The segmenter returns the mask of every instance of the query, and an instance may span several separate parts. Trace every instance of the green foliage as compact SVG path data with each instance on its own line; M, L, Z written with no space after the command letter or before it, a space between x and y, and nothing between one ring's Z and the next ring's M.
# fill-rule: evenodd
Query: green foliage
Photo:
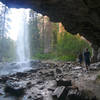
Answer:
M54 51L48 54L43 54L37 53L39 54L35 55L36 58L43 59L51 59L55 60L70 61L75 61L77 57L77 54L78 56L79 52L83 52L86 47L87 49L87 47L91 50L90 46L89 45L86 41L86 40L81 39L79 36L74 36L69 33L65 32L63 36L62 35L59 41L58 39L55 49L52 50Z
M36 55L32 58L43 60L51 59L55 59L55 55L52 53L46 54L40 53L36 53L38 54L34 54Z
M59 61L59 60L62 61L75 61L75 57L73 56L57 56L56 54L52 53L45 54L41 53L37 53L31 58L34 59L47 60L49 59Z
M67 32L64 33L64 34L58 42L56 47L56 51L59 57L60 56L67 56L64 58L68 59L69 57L69 60L75 60L75 59L77 56L79 52L83 52L84 49L88 47L89 48L90 48L89 44L84 40L78 37L79 36L74 36Z
M82 39L79 35L72 35L66 31L65 31L61 33L60 33L61 35L59 39L57 39L58 34L59 35L59 31L58 24L55 24L55 22L52 26L52 33L51 33L53 37L52 40L53 38L52 46L52 50L49 54L49 51L48 53L44 53L43 45L41 41L43 41L43 40L40 39L41 37L38 37L37 41L33 38L34 39L30 42L33 44L30 44L35 47L31 50L36 49L37 52L33 53L36 54L32 56L35 56L32 58L43 59L50 59L55 60L70 61L75 61L77 57L80 52L84 52L85 47L86 48L89 48L91 52L91 47L89 45L86 40ZM41 47L37 50L35 46L33 45L35 44L36 46L36 43L39 48L39 46ZM31 34L35 36L34 37L38 35L34 33ZM38 33L39 33L39 29L38 32L35 31L35 30L32 31ZM38 41L40 40L38 39L42 40L40 41ZM41 46L42 44L42 48Z
M75 57L73 56L68 56L64 55L66 56L58 56L55 58L56 60L65 61L75 61Z

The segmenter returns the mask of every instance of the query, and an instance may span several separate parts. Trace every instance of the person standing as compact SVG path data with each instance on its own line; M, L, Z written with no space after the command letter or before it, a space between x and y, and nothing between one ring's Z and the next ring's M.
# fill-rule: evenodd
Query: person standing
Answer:
M80 65L82 64L83 60L83 54L80 52L78 57Z
M86 68L88 71L88 67L90 66L90 53L88 49L87 47L84 53L84 59Z

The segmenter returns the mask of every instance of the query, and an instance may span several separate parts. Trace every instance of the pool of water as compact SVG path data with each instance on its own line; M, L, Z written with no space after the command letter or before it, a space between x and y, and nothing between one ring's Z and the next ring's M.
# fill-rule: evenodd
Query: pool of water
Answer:
M32 69L32 67L30 67L28 62L20 62L22 63L18 62L19 63L12 62L14 63L1 63L0 66L0 76L4 75L13 74L17 72L22 72L27 71Z

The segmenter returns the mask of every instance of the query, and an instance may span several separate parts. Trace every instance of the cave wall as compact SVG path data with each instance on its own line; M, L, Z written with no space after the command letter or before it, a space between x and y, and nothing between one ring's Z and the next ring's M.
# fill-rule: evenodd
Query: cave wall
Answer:
M67 31L72 32L70 33L75 34L79 33L92 43L93 48L96 47L100 48L100 0L0 0L2 2L8 6L8 7L24 8L30 8L36 11L45 15L49 16L51 21L56 22L62 22L62 23Z

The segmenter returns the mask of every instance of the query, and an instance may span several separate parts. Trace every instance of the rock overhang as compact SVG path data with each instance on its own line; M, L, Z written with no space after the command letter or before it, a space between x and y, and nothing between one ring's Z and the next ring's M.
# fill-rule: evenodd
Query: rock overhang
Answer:
M100 46L100 1L98 0L0 0L2 2L8 6L8 7L13 8L30 8L36 11L37 12L41 13L50 17L51 21L56 22L62 22L66 30L72 33L72 34L76 34L79 33L92 43L94 45Z

